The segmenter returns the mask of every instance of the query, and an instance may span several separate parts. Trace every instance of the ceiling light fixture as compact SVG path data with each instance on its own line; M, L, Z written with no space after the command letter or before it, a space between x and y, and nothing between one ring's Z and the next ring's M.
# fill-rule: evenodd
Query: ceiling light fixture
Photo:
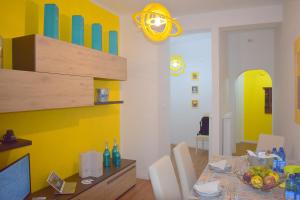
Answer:
M176 19L172 18L168 10L162 4L158 3L150 3L140 12L135 13L133 16L134 21L136 22L137 26L141 27L144 33L149 39L153 41L158 42L165 40L169 37L172 36L177 36L181 34L182 33L182 29L180 25Z

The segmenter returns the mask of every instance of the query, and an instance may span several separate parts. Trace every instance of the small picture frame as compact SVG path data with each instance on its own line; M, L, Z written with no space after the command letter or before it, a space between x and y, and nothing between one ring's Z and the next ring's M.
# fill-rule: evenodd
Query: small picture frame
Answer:
M198 108L199 104L199 101L194 99L195 100L192 100L191 104L192 102L192 108Z
M192 72L191 79L194 80L199 80L199 72Z
M198 86L192 86L192 94L198 94L199 93Z

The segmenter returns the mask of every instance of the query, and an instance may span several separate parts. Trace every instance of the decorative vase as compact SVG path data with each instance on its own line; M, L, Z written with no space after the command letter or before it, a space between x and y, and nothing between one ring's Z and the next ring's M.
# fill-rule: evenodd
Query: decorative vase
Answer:
M93 23L95 24L92 24L92 48L98 50L102 51L102 25L97 23Z
M56 4L45 4L44 9L44 35L53 38L58 39L59 34L58 30L59 26L59 15L58 17L59 10Z
M109 53L113 55L118 55L118 32L116 31L109 31Z
M77 44L83 46L84 44L84 18L80 15L73 15L72 18L72 42L73 44Z

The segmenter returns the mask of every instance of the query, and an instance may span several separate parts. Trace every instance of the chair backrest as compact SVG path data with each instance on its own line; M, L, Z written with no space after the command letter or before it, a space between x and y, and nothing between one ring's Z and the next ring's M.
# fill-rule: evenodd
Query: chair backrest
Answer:
M200 129L197 135L209 135L209 117L207 116L205 116L201 118L200 125Z
M179 200L181 199L181 195L178 183L176 177L175 173L171 160L169 156L164 156L149 167L149 173L152 186L156 200Z
M284 137L280 136L268 135L264 134L260 134L259 137L258 144L256 150L257 152L270 150L271 152L273 147L279 148L280 147L284 147L284 143L285 141Z
M190 154L189 149L186 143L183 142L179 144L173 149L173 151L179 176L182 193L184 199L188 199L193 186L196 183L197 179L195 171Z

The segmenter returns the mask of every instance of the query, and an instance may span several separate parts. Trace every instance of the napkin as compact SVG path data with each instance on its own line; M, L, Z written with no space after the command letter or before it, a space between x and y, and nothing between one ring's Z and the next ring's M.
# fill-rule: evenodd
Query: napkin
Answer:
M219 185L220 182L218 181L212 181L210 182L205 183L197 182L193 187L193 189L199 194L215 194L220 192Z
M209 163L209 165L210 167L215 169L226 170L227 167L228 169L228 164L226 160L220 160L222 161L218 161L213 163Z

